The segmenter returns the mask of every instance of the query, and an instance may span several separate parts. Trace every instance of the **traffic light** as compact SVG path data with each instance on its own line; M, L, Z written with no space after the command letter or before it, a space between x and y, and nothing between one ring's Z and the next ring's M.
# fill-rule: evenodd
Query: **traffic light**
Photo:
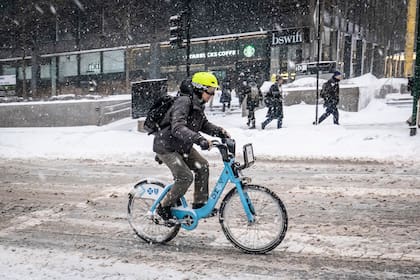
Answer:
M179 47L177 48L182 48L183 46L184 34L185 30L184 25L184 19L182 14L176 14L178 15L174 15L169 18L170 30L170 36L169 41L171 46L174 48Z

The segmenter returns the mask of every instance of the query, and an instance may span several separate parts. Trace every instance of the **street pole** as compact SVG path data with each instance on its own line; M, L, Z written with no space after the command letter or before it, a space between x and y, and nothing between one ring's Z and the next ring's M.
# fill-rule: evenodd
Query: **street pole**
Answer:
M191 38L190 33L191 15L191 1L189 0L187 0L186 22L186 35L187 39L186 48L186 67L187 77L191 76L190 75L190 44Z
M318 16L317 19L317 64L317 68L316 95L316 105L315 124L318 125L318 114L319 94L319 67L320 63L321 45L321 7L320 0L318 0L317 3Z
M419 125L417 117L418 110L419 108L417 107L419 99L420 93L420 31L420 21L418 18L417 20L417 28L416 51L416 56L414 74L413 100L413 105L411 122L412 126L410 128L410 136L412 136L416 135L418 125ZM419 8L420 2L420 1L417 1L417 11L419 11L420 7Z
M405 64L404 71L405 77L413 76L413 57L414 45L416 26L415 28L416 18L416 14L417 0L408 0L407 9L406 39L405 48Z

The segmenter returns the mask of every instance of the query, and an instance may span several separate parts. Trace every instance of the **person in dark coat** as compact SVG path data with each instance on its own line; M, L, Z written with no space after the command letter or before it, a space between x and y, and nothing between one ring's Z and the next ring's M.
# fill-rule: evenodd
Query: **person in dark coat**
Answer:
M282 88L283 80L281 76L277 74L276 79L276 83L272 84L268 92L265 97L264 101L267 107L268 107L267 118L261 125L263 130L272 120L277 119L277 128L282 128L283 110L283 95Z
M324 100L324 106L326 109L325 113L319 118L318 123L320 123L324 120L331 114L333 115L333 120L334 124L339 125L339 113L337 107L339 100L339 83L343 77L339 71L335 71L331 79L326 82L323 86L321 92L321 96Z
M163 123L170 123L154 135L153 150L161 161L168 166L174 178L174 184L171 190L167 194L157 209L157 214L162 217L166 225L170 226L175 224L170 222L171 216L171 207L174 206L185 193L194 179L195 184L192 208L201 208L207 202L208 198L209 165L207 160L201 156L193 146L195 144L199 145L202 150L208 150L210 146L211 142L198 132L203 132L209 135L224 138L230 138L230 135L221 127L215 125L208 121L204 113L205 105L214 94L218 84L217 78L211 72L198 72L193 75L190 88L184 84L182 87L186 89L192 88L192 95L182 94L178 96L164 118Z
M256 120L255 117L255 110L259 105L261 98L262 100L262 95L255 81L250 81L248 90L245 92L247 93L246 102L248 113L248 118L247 125L248 125L250 129L255 129L255 124Z
M409 91L411 95L412 97L413 95L413 101L415 104L414 96L413 91L414 93L414 81L413 77L409 76L408 75L407 91ZM406 122L410 126L415 125L415 121L414 124L412 120L412 116L411 113L409 117Z
M239 101L239 105L241 105L246 96L246 92L248 89L248 84L244 73L242 71L239 75L237 87L237 94Z
M230 109L231 103L231 91L229 79L228 81L227 79L223 82L222 87L222 93L220 97L220 103L222 103L222 112L225 112L226 108Z

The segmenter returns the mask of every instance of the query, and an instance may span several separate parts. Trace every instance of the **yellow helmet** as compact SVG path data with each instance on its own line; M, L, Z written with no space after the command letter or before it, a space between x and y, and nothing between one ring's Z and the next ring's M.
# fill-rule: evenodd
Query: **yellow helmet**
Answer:
M206 90L210 87L218 88L218 82L216 77L213 73L209 72L198 72L193 75L192 80L192 84L194 88Z

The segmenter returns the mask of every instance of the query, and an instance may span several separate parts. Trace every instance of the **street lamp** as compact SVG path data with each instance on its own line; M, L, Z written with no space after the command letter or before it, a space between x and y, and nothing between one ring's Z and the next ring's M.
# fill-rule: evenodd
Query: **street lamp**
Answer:
M318 114L319 94L319 73L320 69L319 68L320 64L321 46L321 5L320 0L317 0L317 73L316 92L316 106L315 119L314 124L318 126Z

